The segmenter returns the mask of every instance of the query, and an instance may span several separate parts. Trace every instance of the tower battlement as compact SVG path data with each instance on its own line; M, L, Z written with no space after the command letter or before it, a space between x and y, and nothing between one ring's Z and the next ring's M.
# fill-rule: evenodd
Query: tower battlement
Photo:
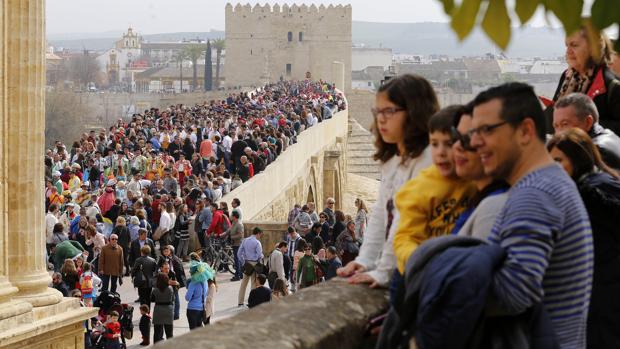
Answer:
M291 5L285 4L281 6L277 3L272 6L268 4L262 6L258 3L252 6L248 3L244 5L237 3L234 7L231 3L227 3L225 10L226 10L226 14L243 15L247 16L256 15L297 15L295 14L324 16L327 15L337 15L339 16L346 15L350 16L352 11L351 5L331 5L326 6L322 4L318 6L314 4L309 5L303 4L299 5L295 4Z

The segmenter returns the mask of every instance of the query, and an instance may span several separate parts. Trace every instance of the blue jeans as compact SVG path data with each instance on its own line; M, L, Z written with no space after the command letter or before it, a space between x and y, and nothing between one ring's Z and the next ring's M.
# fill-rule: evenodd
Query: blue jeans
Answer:
M174 306L174 317L175 319L179 318L180 314L180 299L178 289L174 288L175 303Z
M243 279L243 274L241 269L240 262L237 255L240 246L233 246L234 261L235 275L234 273L235 278Z
M193 328L201 327L203 326L202 321L202 317L203 311L199 310L187 309L186 313L190 330L195 329Z

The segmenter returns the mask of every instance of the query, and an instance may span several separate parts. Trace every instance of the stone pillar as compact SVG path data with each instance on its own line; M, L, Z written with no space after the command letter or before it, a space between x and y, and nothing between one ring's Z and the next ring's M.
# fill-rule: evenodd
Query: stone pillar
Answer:
M3 119L9 131L2 140L7 153L6 163L11 175L7 177L6 184L11 192L8 199L8 226L9 274L11 283L19 289L17 298L27 301L36 307L56 304L62 300L62 295L57 291L48 287L51 279L46 267L44 208L44 165L45 97L44 93L45 81L45 1L37 0L2 0L6 8L2 11L4 28L8 28L3 41L6 45L7 61L5 73L7 86L7 113Z
M337 89L342 90L340 91L345 91L346 86L345 85L345 66L343 62L334 61L333 63L332 61L332 82L335 83Z
M332 197L336 200L335 209L341 210L343 206L343 191L341 187L341 181L339 173L339 159L341 158L342 152L338 150L330 150L324 152L323 175L323 196L326 201L328 197Z
M19 317L18 321L29 320L31 317L24 315L30 312L32 307L29 303L21 301L14 301L10 299L19 291L9 280L8 246L7 219L7 192L6 179L7 167L6 148L2 140L7 140L7 83L5 71L7 64L7 46L6 44L7 32L6 18L9 16L4 11L4 0L0 4L0 331L6 330L14 325L14 321L8 319Z

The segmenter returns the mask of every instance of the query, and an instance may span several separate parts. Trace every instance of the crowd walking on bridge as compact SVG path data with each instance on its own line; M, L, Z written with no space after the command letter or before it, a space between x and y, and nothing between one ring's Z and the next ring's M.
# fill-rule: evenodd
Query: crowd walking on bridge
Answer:
M128 300L121 300L116 289L128 276L136 289L141 312L140 327L144 345L150 344L150 323L154 324L154 342L173 336L173 321L180 317L179 288L186 288L187 316L190 329L209 323L216 286L215 272L205 255L212 246L230 246L234 255L233 281L244 279L242 271L247 242L243 239L241 200L233 198L230 209L222 198L261 172L289 147L294 145L302 131L329 119L338 111L347 108L343 95L331 84L306 80L274 83L250 93L230 94L225 100L211 101L193 106L173 105L163 109L152 108L132 117L130 121L120 119L108 129L86 133L68 149L60 140L46 151L46 208L47 250L51 267L54 271L53 286L67 296L79 297L86 306L99 306L101 310L96 327L88 331L99 335L97 341L112 348L122 344L132 326ZM196 234L199 244L196 252L188 250L191 234ZM189 277L184 271L189 266Z

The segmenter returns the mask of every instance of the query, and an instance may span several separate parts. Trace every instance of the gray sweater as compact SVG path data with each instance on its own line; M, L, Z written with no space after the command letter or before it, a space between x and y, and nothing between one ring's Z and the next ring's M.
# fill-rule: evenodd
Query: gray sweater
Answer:
M497 217L505 205L508 196L508 192L500 194L489 196L482 200L460 230L458 234L460 236L469 236L481 239L486 240L489 235Z

